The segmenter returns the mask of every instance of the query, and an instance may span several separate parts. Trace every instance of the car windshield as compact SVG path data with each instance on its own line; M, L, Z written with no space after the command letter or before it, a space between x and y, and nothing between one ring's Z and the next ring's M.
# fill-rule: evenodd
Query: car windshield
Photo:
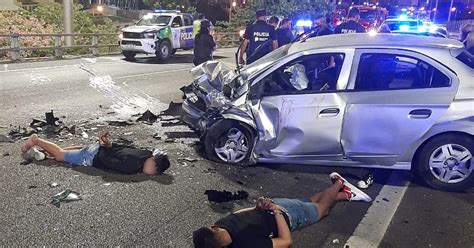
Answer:
M418 22L416 21L386 21L385 23L389 28L390 30L395 31L393 30L416 29L418 26ZM403 28L404 27L406 28Z
M360 11L360 19L368 21L375 21L376 19L376 12L377 11L373 10L362 11L364 10Z
M243 74L248 78L265 68L274 62L280 59L288 54L288 51L292 44L288 44L279 48L259 59L250 65L244 68L241 72Z
M164 15L146 15L136 24L139 26L151 26L156 25L161 26L165 26L169 24L171 17L172 16Z

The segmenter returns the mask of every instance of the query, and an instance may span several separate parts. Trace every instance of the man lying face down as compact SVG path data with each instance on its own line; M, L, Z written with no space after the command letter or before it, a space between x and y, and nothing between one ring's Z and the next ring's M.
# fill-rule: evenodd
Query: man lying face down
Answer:
M218 248L222 247L235 248L283 248L290 247L293 243L291 235L291 231L305 227L314 224L329 214L330 210L336 201L361 201L370 202L371 198L366 194L358 189L337 173L333 171L330 175L333 185L321 192L315 194L308 198L293 199L285 198L279 198L271 199L262 197L258 199L255 207L240 210L219 220L209 228L204 226L193 233L193 242L195 248Z
M99 143L81 146L62 148L55 144L40 138L35 134L31 135L21 148L22 156L26 159L31 159L33 158L40 159L44 158L44 154L37 150L35 147L39 147L43 149L57 161L64 162L73 166L90 166L103 169L106 169L125 174L143 173L149 175L161 174L171 166L167 154L159 151L152 152L148 150L112 143L110 140L108 131L103 131L99 136Z

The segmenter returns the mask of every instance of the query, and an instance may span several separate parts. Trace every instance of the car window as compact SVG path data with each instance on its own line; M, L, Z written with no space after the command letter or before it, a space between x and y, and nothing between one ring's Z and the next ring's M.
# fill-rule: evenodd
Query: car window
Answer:
M340 53L326 53L328 54L306 55L294 60L282 66L271 73L262 80L264 95L286 94L331 91L335 90L344 59L344 54Z
M172 27L179 27L183 26L182 20L180 16L178 16L174 18L172 23Z
M456 58L471 68L474 68L474 55L470 54L468 51L464 51L460 53Z
M192 26L193 24L193 20L191 16L189 15L183 15L184 23L185 26Z
M376 53L363 53L360 58L355 85L355 90L380 90L401 89L420 88L443 87L449 87L451 82L449 78L439 70L427 63L416 58L403 55Z

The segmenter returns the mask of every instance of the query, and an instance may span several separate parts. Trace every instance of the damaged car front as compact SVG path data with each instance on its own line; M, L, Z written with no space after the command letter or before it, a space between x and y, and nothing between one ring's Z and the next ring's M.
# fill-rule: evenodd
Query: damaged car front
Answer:
M185 96L185 100L183 103L183 111L182 120L186 123L200 134L204 134L210 126L228 112L238 113L245 118L251 118L245 106L246 94L248 90L247 74L244 73L238 74L221 62L213 61L209 61L198 66L192 69L191 74L195 80L189 85L181 88Z

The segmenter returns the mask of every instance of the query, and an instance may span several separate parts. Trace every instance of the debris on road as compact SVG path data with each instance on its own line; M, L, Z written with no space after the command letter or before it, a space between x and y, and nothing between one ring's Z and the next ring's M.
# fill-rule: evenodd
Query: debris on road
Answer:
M133 123L128 121L120 120L113 120L111 121L107 121L108 125L113 126L128 126L133 125Z
M36 130L19 126L17 127L15 127L9 131L8 136L12 139L14 140L23 138L24 137L28 137L37 132Z
M83 138L88 139L89 137L89 135L85 132L83 131L81 135L82 135Z
M10 155L10 153L6 152L4 152L3 155L3 157L6 157Z
M54 182L52 183L50 183L48 184L50 188L54 188L58 186L59 186L59 184Z
M161 136L160 137L158 133L155 133L153 136L153 138L157 140L161 140L162 139Z
M39 186L33 185L31 185L27 188L30 189L34 189L38 187Z
M46 155L42 152L37 149L37 148L34 147L27 151L28 152L21 153L21 157L26 161L32 161L33 159L37 161L40 161L45 159L46 157Z
M14 141L9 137L5 135L1 134L0 135L0 143L14 143Z
M219 203L232 201L241 200L247 199L249 195L248 192L244 191L238 191L233 193L228 191L222 190L224 191L210 190L206 190L204 194L207 195L209 201Z
M339 239L333 239L332 243L335 244L339 244L339 242L340 244Z
M55 195L51 198L51 204L59 208L62 201L63 202L65 203L75 201L82 200L79 193L71 190L69 189L67 189Z
M105 183L102 185L106 186L110 186L112 184L110 183Z
M146 124L151 124L157 121L158 117L157 115L153 114L150 110L146 110L136 121L138 122L142 122Z
M176 141L177 140L170 138L168 138L163 142L168 143L175 143Z

